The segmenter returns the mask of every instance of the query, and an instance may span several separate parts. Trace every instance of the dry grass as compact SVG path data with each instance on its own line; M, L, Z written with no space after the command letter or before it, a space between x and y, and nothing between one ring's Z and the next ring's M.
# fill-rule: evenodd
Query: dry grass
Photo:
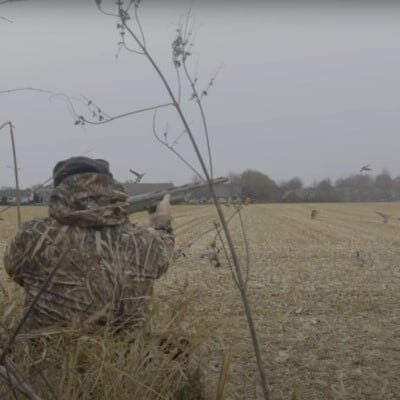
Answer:
M242 210L249 237L252 265L248 290L264 357L267 362L273 399L400 399L400 289L400 207L398 203L373 204L333 204L251 205ZM215 392L221 369L227 370L226 387L217 389L228 399L262 399L258 386L258 376L239 296L227 267L215 269L199 256L208 246L213 234L206 235L196 242L197 235L211 227L215 214L211 206L181 206L174 209L177 246L183 248L188 257L179 259L155 287L157 310L153 323L156 327L154 332L172 329L174 337L184 335L196 338L195 342L202 342L199 358L208 388ZM113 352L118 350L103 344L101 337L96 337L93 342L83 343L85 357L97 367L103 353L107 354L107 370L114 363ZM1 251L5 243L15 232L15 217L12 211L3 214L0 229ZM76 385L92 386L97 379L114 389L113 394L122 387L93 367L82 382ZM46 214L44 208L23 208L23 218ZM182 311L166 329L163 321L170 319L177 304ZM387 224L383 224L376 211L392 215ZM8 281L0 269L1 282L14 291L14 285ZM239 222L232 222L234 236L239 242ZM315 220L310 220L311 209L319 209L319 214ZM138 372L131 368L128 375L134 380ZM204 331L210 337L203 341ZM244 260L244 247L239 254ZM229 214L234 211L227 208L225 212ZM142 349L148 345L142 340ZM144 216L140 215L136 219L143 220Z
M48 330L33 334L21 334L16 341L8 358L11 365L17 367L19 377L26 379L42 399L113 399L117 400L128 399L154 400L158 399L173 400L203 400L203 391L200 372L202 360L201 349L205 342L203 336L189 334L181 330L178 322L183 321L182 308L183 303L175 304L177 313L173 322L168 308L164 307L163 313L156 309L144 330L133 332L126 331L118 334L107 331L88 332L83 330ZM0 381L0 393L7 398L14 398L8 386Z

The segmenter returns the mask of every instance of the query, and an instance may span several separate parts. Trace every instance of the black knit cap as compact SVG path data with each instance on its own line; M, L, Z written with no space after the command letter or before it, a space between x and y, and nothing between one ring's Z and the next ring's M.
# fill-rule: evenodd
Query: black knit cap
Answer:
M57 163L53 170L53 175L54 187L58 186L66 177L77 174L90 172L103 174L112 177L112 175L109 169L109 164L106 160L100 159L93 159L86 157L71 157L71 158L61 161Z

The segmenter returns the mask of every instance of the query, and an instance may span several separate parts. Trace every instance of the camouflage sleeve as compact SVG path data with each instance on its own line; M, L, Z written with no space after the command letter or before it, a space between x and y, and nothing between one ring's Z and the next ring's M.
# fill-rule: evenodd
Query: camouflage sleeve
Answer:
M143 276L146 279L156 279L166 272L170 264L174 249L175 239L170 219L171 218L165 219L156 217L158 218L151 218L151 228L140 227L136 226L137 229L140 229L139 233L140 239L139 254L140 264Z
M32 249L38 238L38 233L35 228L38 222L39 221L34 219L23 224L20 230L12 241L10 242L5 251L4 258L4 263L5 269L12 279L22 286L24 285L23 279L22 277L24 270L28 269L31 263L31 255Z

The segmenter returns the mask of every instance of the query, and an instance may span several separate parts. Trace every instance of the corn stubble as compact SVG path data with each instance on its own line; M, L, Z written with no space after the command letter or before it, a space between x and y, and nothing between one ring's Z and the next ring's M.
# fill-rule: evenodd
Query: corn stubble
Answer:
M253 309L263 355L268 367L272 399L397 399L400 386L399 328L400 280L400 248L395 246L400 230L399 203L365 204L290 204L248 205L242 213L250 247L250 278L248 284L248 294ZM226 261L221 256L221 268L215 268L202 256L216 236L212 231L197 240L201 233L211 229L216 216L212 206L180 206L173 208L177 245L188 256L179 258L169 272L155 284L154 308L145 330L140 332L126 332L116 337L108 333L89 334L83 331L46 332L32 340L19 335L9 358L24 375L34 387L46 392L45 398L53 398L38 372L41 368L60 399L221 399L238 400L263 398L259 388L256 364L241 304ZM15 325L22 308L22 292L6 278L0 265L0 309L3 325ZM0 253L15 231L15 211L3 212L0 228ZM236 218L230 224L239 252L241 263L245 265L246 252L240 234L240 222ZM46 210L37 207L23 207L23 218L46 214ZM376 209L394 216L385 225L377 218ZM182 337L190 342L174 360L175 351L182 343ZM317 207L320 213L314 221L310 217L310 212ZM135 214L135 220L146 222L147 216ZM228 208L224 212L229 216L233 212Z

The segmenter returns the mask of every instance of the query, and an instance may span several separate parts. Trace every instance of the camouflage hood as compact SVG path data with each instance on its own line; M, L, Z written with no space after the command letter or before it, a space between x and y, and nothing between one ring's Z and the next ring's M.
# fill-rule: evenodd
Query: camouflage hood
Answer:
M96 227L120 225L128 221L128 217L127 208L128 204L126 201L128 197L122 186L107 175L96 173L83 173L69 176L62 181L54 190L50 198L49 215L62 224L67 225L74 225L82 227Z

